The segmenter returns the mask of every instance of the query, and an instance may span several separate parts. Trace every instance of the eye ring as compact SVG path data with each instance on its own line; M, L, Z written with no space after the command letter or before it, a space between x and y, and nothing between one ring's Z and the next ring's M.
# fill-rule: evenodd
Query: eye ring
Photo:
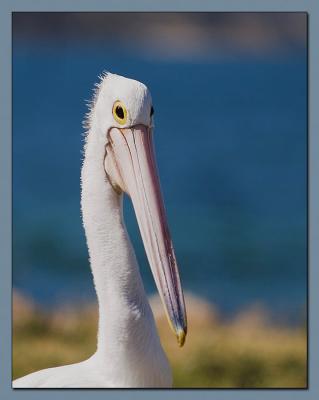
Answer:
M124 125L127 121L127 110L124 104L120 101L116 101L113 106L112 113L114 118L120 125Z

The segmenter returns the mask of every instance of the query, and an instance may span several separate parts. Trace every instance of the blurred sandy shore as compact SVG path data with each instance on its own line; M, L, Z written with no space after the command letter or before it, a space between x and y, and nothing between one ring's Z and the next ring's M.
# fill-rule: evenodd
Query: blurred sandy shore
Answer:
M295 327L279 326L270 321L265 310L256 306L241 312L230 320L223 320L214 307L201 299L190 294L186 294L186 302L188 318L188 334L185 347L179 348L166 320L163 309L157 296L150 298L151 304L157 323L162 343L173 367L175 387L268 387L278 388L305 387L307 379L307 334L305 326ZM88 357L96 350L97 314L96 304L85 304L69 305L61 309L50 311L45 310L15 290L13 296L13 379L40 369L81 361Z

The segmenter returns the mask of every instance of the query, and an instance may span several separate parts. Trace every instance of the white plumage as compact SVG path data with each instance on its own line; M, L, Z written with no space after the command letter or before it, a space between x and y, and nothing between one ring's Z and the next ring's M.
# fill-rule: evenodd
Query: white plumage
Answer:
M122 210L123 190L131 196L147 254L157 286L179 343L183 344L186 333L186 317L183 297L174 254L166 222L150 146L153 122L151 97L147 87L139 82L112 74L106 74L98 87L88 118L88 130L85 147L85 156L81 173L82 193L81 201L83 220L99 308L99 321L97 347L95 354L87 360L76 364L42 370L13 381L13 388L112 387L170 387L172 383L171 369L160 342L151 309L144 290L135 255L124 224ZM115 105L119 103L122 110Z

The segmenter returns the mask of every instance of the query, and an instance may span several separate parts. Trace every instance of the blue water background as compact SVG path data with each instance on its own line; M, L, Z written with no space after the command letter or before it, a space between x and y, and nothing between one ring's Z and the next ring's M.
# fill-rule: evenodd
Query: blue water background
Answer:
M273 55L264 58L244 57L239 59L182 61L154 60L110 47L93 47L84 43L72 46L15 45L13 56L13 284L43 304L52 305L65 302L92 299L94 292L80 212L80 175L83 141L82 121L86 110L85 99L91 99L93 85L102 71L107 70L143 81L151 89L155 110L155 145L165 203L184 288L210 300L226 315L252 304L262 303L273 313L290 320L300 317L306 304L307 261L306 224L306 159L307 143L306 74L307 70L305 50L286 57ZM125 213L128 227L137 255L146 289L151 294L155 289L130 202L125 201Z

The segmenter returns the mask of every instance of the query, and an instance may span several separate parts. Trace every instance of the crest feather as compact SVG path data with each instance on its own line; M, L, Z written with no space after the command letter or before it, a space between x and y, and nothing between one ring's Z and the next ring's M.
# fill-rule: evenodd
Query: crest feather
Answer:
M107 77L107 76L111 73L107 71L103 71L98 77L99 81L98 82L94 84L93 90L93 94L91 100L85 100L86 106L88 107L88 111L85 114L84 119L82 123L82 125L84 129L83 135L85 139L86 139L89 132L91 126L92 116L93 111L99 94L101 89L101 87Z

